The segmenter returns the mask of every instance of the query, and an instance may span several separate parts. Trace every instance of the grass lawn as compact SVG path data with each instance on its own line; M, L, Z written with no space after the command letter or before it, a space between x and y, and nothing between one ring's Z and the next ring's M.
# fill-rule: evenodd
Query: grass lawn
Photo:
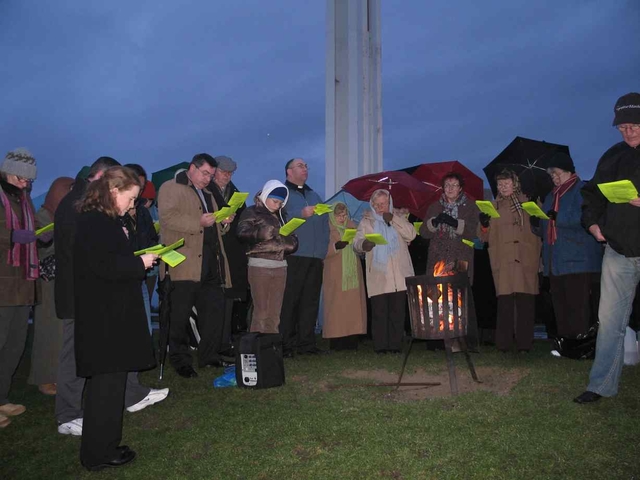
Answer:
M157 370L141 374L142 382L153 387L170 387L171 393L165 401L134 414L125 412L123 442L138 452L138 459L123 468L95 473L86 472L79 464L79 438L58 435L53 412L55 399L41 395L36 387L26 385L29 363L27 355L14 379L12 401L25 404L29 410L0 432L0 479L120 478L125 479L592 479L640 479L640 367L624 367L619 396L584 407L570 401L586 387L591 362L552 358L548 342L537 341L533 353L505 355L488 346L472 356L482 381L482 371L503 372L504 378L518 378L509 391L499 394L483 390L436 398L412 399L388 388L357 386L371 382L366 373L398 375L403 356L374 354L368 341L357 351L285 360L287 379L285 387L256 391L235 388L217 389L211 384L223 369L200 370L198 379L181 379L169 368L162 383L157 380ZM446 371L444 352L427 351L422 343L414 344L406 372L439 375ZM461 380L470 375L461 355L456 355L457 372Z

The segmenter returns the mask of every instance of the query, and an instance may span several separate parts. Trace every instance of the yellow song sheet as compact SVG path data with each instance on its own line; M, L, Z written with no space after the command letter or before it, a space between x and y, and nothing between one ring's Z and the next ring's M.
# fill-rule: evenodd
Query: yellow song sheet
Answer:
M160 226L159 221L155 221L153 225L156 233L157 235L160 231Z
M634 184L629 180L622 180L618 181L598 184L600 190L607 199L612 203L628 203L629 201L638 197L638 192Z
M490 201L478 200L476 200L476 204L481 212L486 214L490 216L492 218L499 218L500 216L499 214L493 205Z
M235 206L237 210L237 208L241 207L248 197L250 193L244 192L234 192L228 203L231 207Z
M35 235L38 236L39 236L44 233L45 233L54 229L54 223L51 223L35 231Z
M424 222L413 222L413 225L415 230L417 234L420 234L420 229L422 226Z
M160 259L166 263L171 267L175 267L184 261L186 257L180 253L174 250L172 250L160 255Z
M288 222L280 228L279 233L284 236L288 236L299 227L307 221L299 218L293 218Z
M160 256L170 251L172 251L184 245L184 238L181 239L174 243L168 246L165 246L161 244L144 249L134 252L134 255L139 256L148 253L154 253Z
M541 218L547 220L550 218L542 211L538 205L534 202L529 201L522 203L522 208L531 216Z
M323 204L320 203L315 205L314 213L317 215L321 215L332 212L333 210L333 205Z
M355 237L357 230L355 229L345 229L345 230L341 239L341 241L343 241L351 243Z
M374 243L376 245L385 245L388 243L384 237L380 234L372 233L374 234L365 234L365 238L370 241Z
M466 245L472 248L475 246L474 242L466 239L462 239L462 242Z

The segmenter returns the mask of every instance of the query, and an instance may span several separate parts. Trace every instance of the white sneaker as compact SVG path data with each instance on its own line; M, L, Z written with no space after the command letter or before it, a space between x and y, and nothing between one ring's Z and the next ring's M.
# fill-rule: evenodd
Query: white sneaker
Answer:
M82 436L83 418L78 418L59 425L58 428L58 433L65 435Z
M169 391L168 387L163 389L151 389L148 395L143 399L139 402L131 406L126 408L127 411L133 413L141 410L149 406L162 401L169 395Z

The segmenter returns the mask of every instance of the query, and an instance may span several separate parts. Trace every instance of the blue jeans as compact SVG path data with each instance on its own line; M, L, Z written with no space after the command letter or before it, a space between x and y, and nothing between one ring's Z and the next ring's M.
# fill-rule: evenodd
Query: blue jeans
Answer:
M601 283L601 295L599 309L599 328L597 338L595 360L590 373L590 380L587 390L591 391L606 397L616 396L624 359L624 339L630 316L637 286L640 281L640 257L629 258L619 254L609 246L606 246L603 261Z
M146 315L148 324L148 328L151 336L153 332L151 322L150 298L149 295L148 288L145 281L143 281L141 286L144 305Z

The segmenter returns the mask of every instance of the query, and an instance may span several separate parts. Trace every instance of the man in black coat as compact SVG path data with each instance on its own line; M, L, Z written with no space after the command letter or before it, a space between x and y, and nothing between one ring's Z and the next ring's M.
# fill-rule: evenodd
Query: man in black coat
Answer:
M236 235L237 226L241 215L246 207L245 203L237 210L229 229L223 237L223 241L229 265L231 275L232 287L225 290L226 305L225 310L225 320L223 334L222 354L231 354L231 333L235 331L246 329L246 318L248 303L248 298L247 258L245 248L238 239ZM218 156L214 158L218 165L213 177L208 187L220 209L227 206L233 194L240 191L231 180L237 168L237 163L228 156Z
M86 179L78 175L73 188L61 201L56 211L54 221L54 239L56 262L56 278L54 294L57 317L63 322L63 336L59 361L55 412L59 433L78 436L82 434L83 412L82 401L85 379L77 376L76 367L74 337L75 300L73 256L78 212L75 207L76 202L82 197L89 183L100 178L109 167L121 165L111 157L101 157L92 164ZM137 373L133 372L128 374L125 403L129 411L136 411L166 398L169 389L156 390L139 384Z

